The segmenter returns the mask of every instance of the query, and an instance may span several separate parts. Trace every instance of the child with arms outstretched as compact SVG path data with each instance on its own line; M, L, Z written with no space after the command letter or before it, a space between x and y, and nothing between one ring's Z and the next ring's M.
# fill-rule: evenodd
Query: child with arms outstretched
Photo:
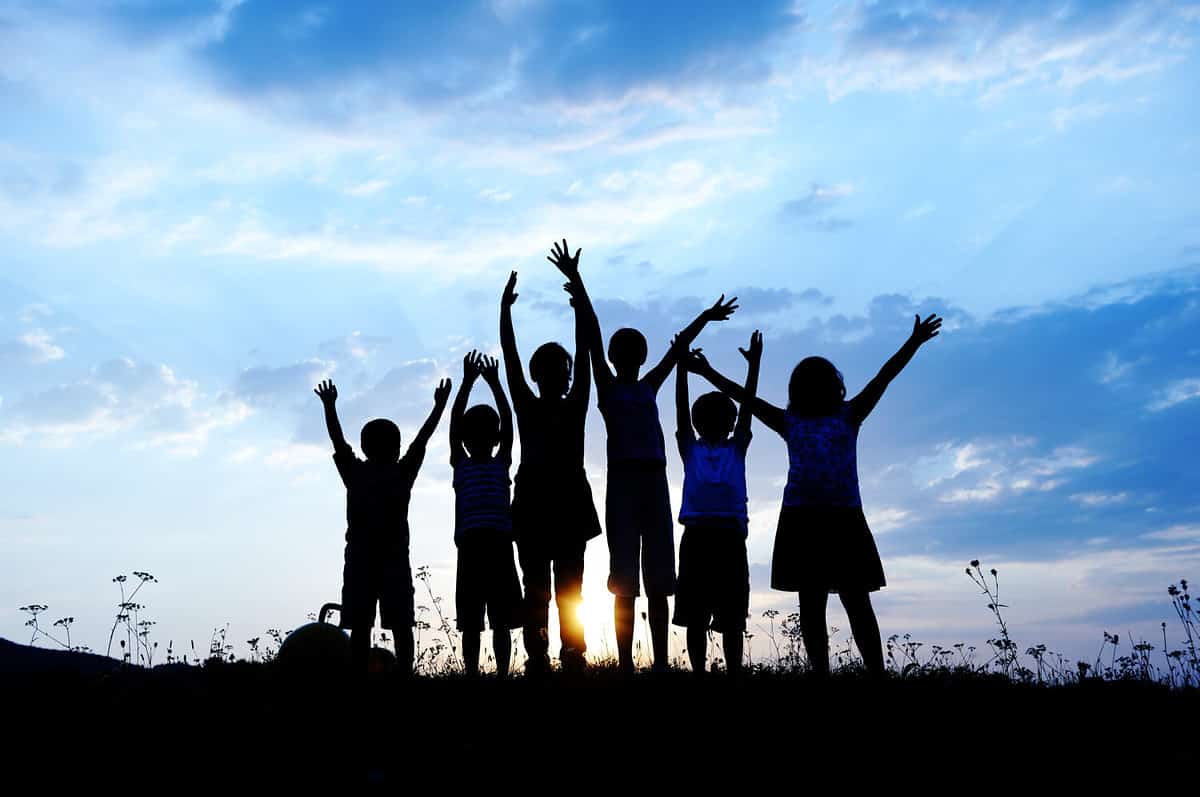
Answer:
M411 674L413 659L412 627L414 623L413 589L409 550L408 508L412 489L430 439L443 413L451 388L450 380L442 379L435 390L432 411L402 458L400 430L390 419L374 419L364 425L359 439L365 460L359 459L346 441L336 411L337 390L331 380L323 380L314 390L323 403L327 429L334 448L333 459L347 491L347 524L340 626L351 630L352 665L359 672L366 672L377 601L382 627L393 632L397 666L402 673Z
M463 635L464 667L469 678L478 675L481 636L485 613L491 630L498 677L507 677L511 655L511 629L520 627L522 596L513 554L509 475L513 441L512 413L499 380L497 360L472 350L463 360L463 379L450 414L450 456L456 500L455 542L457 550L456 602L457 628ZM490 387L497 409L484 404L466 407L473 384L480 375Z
M689 408L688 369L693 357L701 357L699 349L690 357L679 359L676 371L677 442L684 466L684 479L679 521L685 527L680 544L674 623L687 628L687 646L693 672L704 674L709 627L721 633L728 674L740 674L750 590L747 548L748 512L746 481L746 456L751 437L752 404L756 396L762 350L762 333L753 332L748 349L740 350L749 364L740 412L729 397L717 391L704 394Z
M555 243L550 261L569 279L565 287L574 298L577 314L583 316L597 389L599 409L606 422L608 463L605 525L610 554L609 590L613 595L619 666L624 673L633 671L634 606L639 591L639 559L648 599L648 613L655 669L666 669L669 621L668 598L675 589L674 520L672 516L666 472L665 444L657 407L657 393L678 360L709 321L724 321L737 309L736 297L725 303L723 296L678 334L674 343L656 365L639 377L648 353L646 340L638 330L618 329L609 340L608 357L616 371L610 369L605 359L600 326L578 271L580 251L571 256L565 238L561 246Z
M909 338L859 394L847 401L843 377L830 361L820 357L807 357L794 368L789 383L787 409L781 409L758 397L748 403L757 418L787 441L789 470L775 541L771 574L771 588L798 593L801 632L814 673L828 674L827 601L829 593L837 593L847 613L854 639L869 673L881 675L884 670L882 642L869 594L886 584L876 545L863 513L858 481L856 448L859 429L888 386L924 344L938 335L942 320L933 313L923 320L917 315ZM715 371L700 354L694 361L694 369L722 391L739 400L746 398L743 388Z

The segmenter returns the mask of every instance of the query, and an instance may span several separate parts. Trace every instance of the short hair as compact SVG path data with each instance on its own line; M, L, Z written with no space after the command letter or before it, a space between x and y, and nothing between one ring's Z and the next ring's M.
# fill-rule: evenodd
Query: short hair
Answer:
M615 364L635 364L640 366L646 361L648 354L647 342L643 334L636 329L628 328L621 328L614 332L610 338L608 349L609 359Z
M811 356L800 361L795 367L790 377L788 391L788 412L804 416L819 416L832 414L839 409L846 396L846 390L842 374L828 359L817 356Z
M552 376L555 371L565 372L568 383L573 365L573 358L562 345L556 342L547 342L538 347L530 358L529 367L531 377L535 383L539 383L548 377Z
M401 439L400 431L395 423L387 419L379 418L368 422L363 426L360 437L361 449L368 460L397 461L400 455Z
M500 431L500 417L496 410L487 404L479 404L471 407L464 412L461 421L461 440L467 444L478 442L485 443L490 441L494 444L499 437Z
M694 427L701 436L713 439L723 439L729 435L735 424L738 411L736 406L730 398L721 392L713 391L702 395L692 404L692 419Z

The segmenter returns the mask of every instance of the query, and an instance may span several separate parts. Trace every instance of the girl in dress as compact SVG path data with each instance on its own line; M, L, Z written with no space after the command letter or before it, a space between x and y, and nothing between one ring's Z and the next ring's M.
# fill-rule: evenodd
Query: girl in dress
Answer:
M923 320L917 315L910 337L860 393L847 401L842 375L830 361L820 357L803 358L791 373L786 410L757 397L749 405L760 421L783 437L788 446L789 470L776 534L771 573L771 588L798 593L801 631L813 671L821 676L828 673L827 601L829 593L837 593L847 613L854 639L869 672L879 676L884 670L882 642L869 594L886 584L880 557L863 512L858 482L856 448L859 429L888 386L924 344L939 334L942 318L932 314ZM701 356L693 358L692 369L739 402L745 398L743 388L715 371Z

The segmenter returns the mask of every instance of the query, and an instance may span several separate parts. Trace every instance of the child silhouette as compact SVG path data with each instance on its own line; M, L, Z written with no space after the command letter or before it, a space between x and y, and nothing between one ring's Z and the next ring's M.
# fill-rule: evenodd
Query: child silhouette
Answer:
M576 353L574 360L560 344L551 342L541 345L529 360L530 375L539 390L536 395L526 382L516 344L510 309L517 299L515 270L510 276L501 300L500 339L507 379L521 441L521 460L514 484L512 519L525 590L525 623L523 635L528 659L525 670L531 674L543 674L548 668L548 617L552 574L560 628L560 660L567 671L584 668L586 644L577 609L580 604L586 542L600 534L600 526L583 463L585 422L590 392L589 358L578 305L574 300L576 319Z
M789 469L775 541L771 574L771 588L798 593L801 632L815 674L828 674L827 594L837 592L846 611L855 641L870 674L881 675L885 669L878 623L868 594L886 585L878 551L863 513L857 474L856 446L860 426L879 401L887 387L925 343L938 335L942 319L932 314L923 320L917 315L909 338L859 394L848 401L842 375L829 360L808 356L794 368L789 383L787 409L781 409L757 397L748 404L759 419L787 441ZM699 353L693 360L693 368L722 391L740 400L746 398L746 391L714 370Z
M507 677L511 655L510 629L519 628L522 596L513 555L509 473L513 440L512 413L499 381L497 360L472 350L463 360L463 377L450 416L450 456L456 500L455 544L457 548L456 603L457 627L463 635L464 664L468 677L478 676L481 635L485 613L491 629L498 677ZM480 375L490 387L497 409L481 403L465 409L473 384Z
M699 396L689 413L687 368L692 358L680 358L676 373L677 442L684 465L684 480L679 522L685 526L680 545L674 623L687 628L687 648L693 671L701 675L705 670L708 628L721 633L728 674L740 674L750 590L747 548L748 518L746 479L746 456L751 439L751 404L756 396L762 349L762 333L753 332L748 349L740 350L749 362L741 411L720 391Z
M555 243L549 260L569 279L564 288L572 295L578 317L583 317L597 389L599 409L606 422L608 463L605 524L610 556L609 590L614 596L614 616L620 669L627 673L633 670L634 607L639 591L639 558L646 589L655 669L667 668L669 615L668 600L675 587L674 524L666 475L665 445L657 405L657 393L679 358L709 321L724 321L737 309L736 297L725 303L723 295L676 336L675 342L656 365L639 377L648 352L645 337L635 329L616 330L609 342L608 357L616 371L610 370L604 356L600 326L578 271L580 249L571 257L565 238L561 245Z
M366 672L377 601L379 605L381 627L393 631L397 665L403 672L412 673L413 588L409 552L408 508L411 490L424 457L427 444L437 426L450 393L451 381L443 378L435 389L433 409L402 458L400 430L390 419L374 419L364 425L359 441L366 461L358 458L345 439L336 412L337 390L331 380L323 380L314 390L323 403L327 429L334 448L333 459L347 491L347 524L340 625L351 630L352 665L359 672Z

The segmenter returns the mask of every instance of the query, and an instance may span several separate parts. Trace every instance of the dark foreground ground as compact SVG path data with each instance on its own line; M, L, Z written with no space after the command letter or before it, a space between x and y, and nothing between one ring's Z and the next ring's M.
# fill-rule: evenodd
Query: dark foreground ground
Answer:
M458 793L462 784L497 784L503 793L643 792L659 784L699 783L706 792L812 791L855 792L868 781L933 794L955 776L969 776L982 787L1049 775L1089 778L1110 773L1195 786L1200 780L1200 693L1136 683L1099 683L1053 688L1015 686L999 678L945 673L873 684L849 675L818 683L807 676L757 673L738 682L680 672L623 679L611 671L529 680L467 682L457 677L405 680L385 675L360 683L333 676L291 676L271 666L245 663L109 671L104 659L79 667L17 665L0 650L0 701L6 737L0 764L5 783L108 785L114 790L244 792L261 788L337 793L372 786L392 793L426 784Z

